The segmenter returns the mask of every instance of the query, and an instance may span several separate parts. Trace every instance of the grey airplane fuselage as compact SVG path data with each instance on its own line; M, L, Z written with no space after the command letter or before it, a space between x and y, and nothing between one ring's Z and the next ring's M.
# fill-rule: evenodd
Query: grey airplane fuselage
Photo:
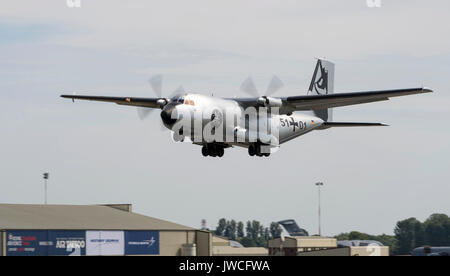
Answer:
M172 118L176 119L169 124L163 121L164 125L168 128L176 132L181 125L177 126L177 123L187 116L190 118L189 127L183 126L182 137L178 138L189 137L194 143L201 144L212 142L205 140L204 134L206 130L212 126L222 130L216 133L214 142L223 142L223 144L247 147L253 142L249 137L256 137L257 141L263 141L262 143L275 147L290 140L300 136L320 127L324 121L317 117L305 113L279 114L277 107L266 107L254 108L256 107L243 108L238 102L231 99L227 99L197 94L186 94L175 107L171 111ZM262 130L260 126L266 126Z

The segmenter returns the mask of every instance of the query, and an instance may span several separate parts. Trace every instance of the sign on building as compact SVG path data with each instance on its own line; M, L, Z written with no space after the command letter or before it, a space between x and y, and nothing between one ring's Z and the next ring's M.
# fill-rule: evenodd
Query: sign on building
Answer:
M159 231L92 231L76 230L72 231L68 230L13 230L6 233L6 255L11 256L55 256L110 255L159 255L160 251L159 240Z
M61 255L61 256L68 255L85 255L85 231L71 231L35 230L15 230L13 231L7 231L6 248L6 254L9 256L45 256L52 255L56 256Z
M81 256L86 254L86 240L85 235L86 237L85 231L66 231L48 231L49 239L53 245L49 247L48 255L55 256L63 256L67 255L74 256Z
M6 256L44 256L48 255L48 249L49 245L48 236L48 231L7 231L6 236Z
M125 231L125 255L148 255L159 254L159 231Z
M86 255L94 255L99 256L106 255L124 255L124 231L86 231Z

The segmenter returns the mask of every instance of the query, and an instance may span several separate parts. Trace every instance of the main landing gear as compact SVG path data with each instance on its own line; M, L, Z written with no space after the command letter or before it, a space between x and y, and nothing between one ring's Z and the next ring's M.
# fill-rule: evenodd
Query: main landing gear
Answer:
M214 157L222 157L224 154L224 147L216 144L207 144L202 146L202 155L205 157L209 156Z
M265 152L267 146L263 145L259 143L251 143L248 148L248 152L250 156L255 156L255 155L259 157L265 156L266 157L270 156L270 152Z

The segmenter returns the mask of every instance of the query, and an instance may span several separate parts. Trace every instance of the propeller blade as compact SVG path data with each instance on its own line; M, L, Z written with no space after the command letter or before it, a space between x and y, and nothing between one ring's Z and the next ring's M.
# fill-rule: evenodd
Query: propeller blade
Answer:
M177 97L175 96L180 96L185 94L185 90L184 90L183 86L179 86L176 90L173 91L169 97L170 98Z
M141 120L143 120L148 117L153 110L149 108L142 107L138 107L137 110L138 115Z
M159 120L160 130L163 132L170 130L163 124L161 120Z
M269 96L275 93L279 90L284 86L284 83L275 75L274 74L269 84L265 94L267 96Z
M159 74L154 76L149 79L149 82L155 94L160 98L162 94L162 75Z
M153 110L154 111L156 110L148 108L142 107L138 107L137 110L139 118L142 120L146 119L149 115L154 114ZM159 121L159 125L160 131L165 132L169 130L164 126L160 118Z
M250 77L249 77L245 80L244 80L240 87L240 90L252 96L258 97L260 96L257 89L256 88L252 78Z

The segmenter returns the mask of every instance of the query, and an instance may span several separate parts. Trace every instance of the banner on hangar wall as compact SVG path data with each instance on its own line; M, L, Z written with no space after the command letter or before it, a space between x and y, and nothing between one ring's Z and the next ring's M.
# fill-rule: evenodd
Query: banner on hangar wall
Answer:
M121 255L124 255L124 231L86 231L86 255L95 256Z
M37 231L29 230L14 230L12 231L7 231L6 236L6 255L11 256L45 256L52 255L56 256L75 255L85 255L85 231L72 231L36 230Z
M125 231L125 255L158 255L160 250L159 247L159 231Z
M66 230L11 230L6 232L6 254L10 256L69 256L92 255L160 255L160 242L159 231L143 231L139 230L133 231L92 231L76 230L72 231Z

